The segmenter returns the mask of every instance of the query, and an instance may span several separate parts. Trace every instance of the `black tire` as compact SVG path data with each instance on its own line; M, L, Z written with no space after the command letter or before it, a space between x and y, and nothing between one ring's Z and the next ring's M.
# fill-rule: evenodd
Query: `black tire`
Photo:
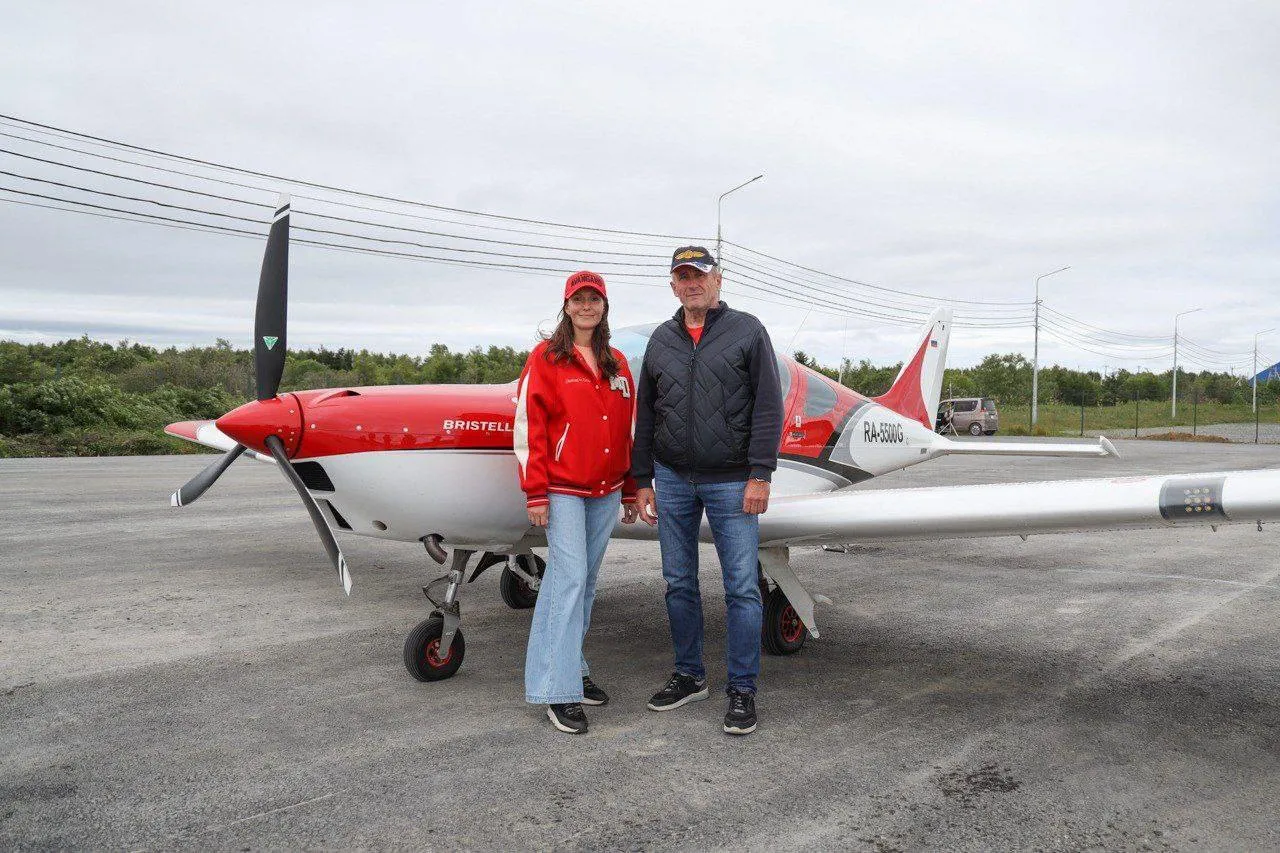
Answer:
M983 433L983 428L981 424L974 422L969 426L968 431L972 436L981 436Z
M764 649L769 653L775 655L789 655L794 654L802 649L809 635L808 631L801 621L780 587L776 587L764 600L762 635Z
M508 568L504 568L500 582L500 590L504 602L513 609L529 609L535 606L538 594L525 580L514 573ZM545 571L545 560L533 554L533 569L530 568L530 559L528 555L517 555L516 559L524 571L541 579Z
M443 632L443 616L437 613L420 623L409 633L404 645L404 662L407 670L416 680L425 682L442 680L453 676L461 666L465 652L465 641L461 629L455 632L448 654L442 659L439 654L439 642Z

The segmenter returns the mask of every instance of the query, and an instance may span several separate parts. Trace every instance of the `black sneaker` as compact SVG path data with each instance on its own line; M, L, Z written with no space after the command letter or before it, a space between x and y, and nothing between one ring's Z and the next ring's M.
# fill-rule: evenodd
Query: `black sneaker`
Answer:
M574 703L548 705L547 715L555 727L560 731L573 734L585 733L588 728L588 722L585 714L580 704Z
M709 695L705 679L698 681L691 676L678 673L674 673L664 687L652 697L647 706L650 711L665 711L675 709L693 701L706 699Z
M755 730L757 724L754 698L752 694L729 690L728 695L729 707L724 719L724 733L736 735L744 735L749 734Z
M602 706L607 704L609 700L608 694L592 681L589 676L583 676L582 680L583 688L583 698L580 704L591 706Z

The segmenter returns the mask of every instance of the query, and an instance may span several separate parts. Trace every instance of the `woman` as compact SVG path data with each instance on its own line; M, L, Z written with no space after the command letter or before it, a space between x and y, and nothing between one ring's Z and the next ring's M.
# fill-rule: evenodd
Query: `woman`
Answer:
M547 716L559 731L584 734L589 726L581 705L606 705L609 696L591 681L582 646L589 625L599 567L622 503L624 523L636 521L635 487L629 473L635 389L624 354L609 347L607 290L602 276L583 270L567 278L560 319L554 332L531 351L518 385L514 443L530 524L546 528L549 551L530 630L525 669L526 702L548 705Z

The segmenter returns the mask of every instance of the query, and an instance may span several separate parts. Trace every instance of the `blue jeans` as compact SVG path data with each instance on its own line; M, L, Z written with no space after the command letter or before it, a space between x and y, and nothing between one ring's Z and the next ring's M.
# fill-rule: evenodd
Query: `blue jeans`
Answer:
M702 659L703 643L703 613L698 576L698 537L704 510L710 526L721 568L725 593L727 632L727 689L754 694L760 667L762 604L758 582L759 516L745 513L742 508L746 482L692 484L661 464L654 464L663 575L667 585L666 601L673 642L675 671L701 680L706 677Z
M525 677L526 702L537 704L556 704L578 702L583 698L582 677L589 674L589 666L583 654L583 641L589 627L598 574L611 533L619 517L620 491L597 498L587 498L551 493L547 529L548 557L533 616L526 654Z

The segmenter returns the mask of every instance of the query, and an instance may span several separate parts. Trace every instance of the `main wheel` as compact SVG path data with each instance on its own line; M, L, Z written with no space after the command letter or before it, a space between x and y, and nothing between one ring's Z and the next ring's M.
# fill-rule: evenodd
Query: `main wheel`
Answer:
M443 617L437 613L420 623L409 633L404 645L404 663L409 673L418 681L433 681L445 679L454 675L461 666L465 652L465 641L461 630L456 631L447 653L441 655L440 642L443 631Z
M765 599L763 616L762 637L765 650L773 655L789 655L798 652L804 645L808 637L808 631L780 587L776 587Z
M974 422L970 426L968 430L971 435L975 436L979 436L983 434L983 428L981 424Z
M513 609L528 609L535 606L539 594L524 579L512 572L510 568L504 568L500 582L500 590L504 602ZM526 555L520 554L516 558L522 570L541 579L544 575L546 564L544 559L535 555Z

